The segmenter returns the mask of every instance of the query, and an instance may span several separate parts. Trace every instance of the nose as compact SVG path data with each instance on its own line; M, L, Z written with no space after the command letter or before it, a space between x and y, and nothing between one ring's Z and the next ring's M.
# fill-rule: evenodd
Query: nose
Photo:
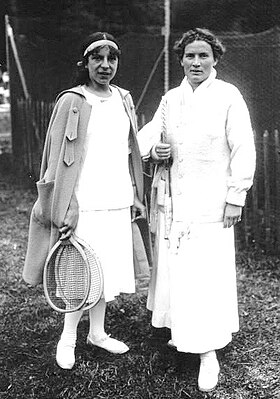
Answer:
M199 56L195 56L193 60L193 66L200 66L200 60Z
M106 69L109 68L109 64L108 59L107 57L104 57L101 65L102 67L102 68Z

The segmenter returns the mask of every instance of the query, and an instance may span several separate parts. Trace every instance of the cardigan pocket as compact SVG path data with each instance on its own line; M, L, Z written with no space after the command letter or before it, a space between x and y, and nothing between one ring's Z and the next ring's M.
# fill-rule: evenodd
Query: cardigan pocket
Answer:
M77 138L77 133L79 118L79 111L77 107L73 107L69 112L69 114L66 126L65 135L66 139L65 146L64 158L63 160L66 165L69 166L73 164L75 159L75 141Z
M53 198L54 184L54 180L47 182L43 179L36 183L38 194L38 199L34 205L33 214L38 222L46 227L50 227L52 222L51 215L52 206Z

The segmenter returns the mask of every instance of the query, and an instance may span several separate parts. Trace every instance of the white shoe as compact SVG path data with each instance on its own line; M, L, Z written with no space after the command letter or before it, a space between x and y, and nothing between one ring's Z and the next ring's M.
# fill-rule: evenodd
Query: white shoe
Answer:
M101 338L91 338L88 334L87 339L87 344L88 344L99 347L111 353L116 354L121 354L125 353L129 351L129 347L124 343L115 339L110 337L110 336L106 334Z
M72 369L75 363L75 342L71 343L60 339L57 346L56 357L56 361L59 366L63 369Z
M211 351L200 355L201 362L200 365L200 369L198 379L198 386L200 391L205 392L209 392L215 389L218 382L218 378L220 369L218 361L216 355L215 351Z

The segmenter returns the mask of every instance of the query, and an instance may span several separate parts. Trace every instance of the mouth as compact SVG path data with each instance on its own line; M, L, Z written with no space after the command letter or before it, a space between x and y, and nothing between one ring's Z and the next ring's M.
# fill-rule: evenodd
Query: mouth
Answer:
M111 76L111 73L105 72L100 72L98 73L100 77L105 77L106 78Z

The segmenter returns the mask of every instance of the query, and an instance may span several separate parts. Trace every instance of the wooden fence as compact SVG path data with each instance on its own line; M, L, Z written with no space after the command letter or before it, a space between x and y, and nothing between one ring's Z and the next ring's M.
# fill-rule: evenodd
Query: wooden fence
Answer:
M277 130L270 132L266 131L262 134L259 132L255 133L255 137L257 156L257 167L253 186L248 194L246 204L243 211L243 220L236 228L236 243L238 249L242 249L255 247L269 253L280 254L280 139L279 132ZM38 177L39 173L40 158L42 153L43 145L48 123L53 107L53 103L49 103L21 99L17 101L17 109L15 113L17 120L15 126L21 126L21 134L23 134L23 167L28 174L32 176L35 181ZM140 114L139 119L139 126L145 124L145 117ZM151 171L148 166L147 174ZM151 179L147 178L148 185Z
M247 247L253 245L262 249L267 253L280 253L280 138L278 130L270 132L266 131L261 135L255 133L255 138L257 157L257 161L256 170L253 187L249 192L244 211L243 222L237 229L237 233L238 244L242 247Z
M19 130L22 137L21 142L23 146L22 151L22 157L21 161L23 164L22 168L35 182L38 178L39 174L41 157L46 133L49 121L54 104L52 103L47 103L43 101L36 101L29 99L27 100L23 99L19 99L16 104L17 110L11 114L17 119L13 124L16 128L20 127Z

